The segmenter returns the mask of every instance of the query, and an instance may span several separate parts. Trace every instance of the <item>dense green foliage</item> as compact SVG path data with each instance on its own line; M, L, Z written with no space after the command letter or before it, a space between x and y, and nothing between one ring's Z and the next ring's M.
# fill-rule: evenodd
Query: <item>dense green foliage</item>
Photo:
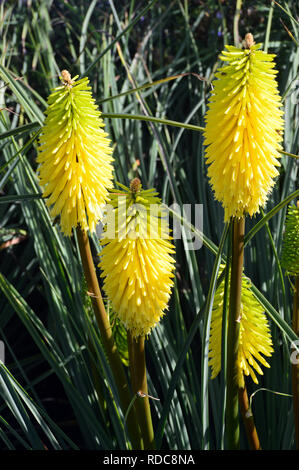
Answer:
M298 11L291 0L279 5L259 0L243 2L239 22L235 23L236 2L184 0L140 1L130 0L100 1L10 0L0 3L1 60L0 75L0 339L5 345L5 365L0 364L0 449L125 449L127 437L115 387L84 286L76 239L63 237L56 222L51 220L40 194L36 174L37 137L44 118L47 96L58 83L61 70L66 69L73 75L88 76L114 147L115 180L127 186L132 177L139 176L144 189L155 187L167 206L189 204L203 204L203 233L189 224L181 240L175 240L177 250L175 285L168 312L146 343L150 395L159 399L151 402L157 446L166 449L224 449L224 402L226 389L222 374L211 381L207 355L211 306L219 265L228 255L222 207L214 199L206 175L202 131L208 98L218 55L226 44L233 44L237 26L241 38L251 30L256 42L263 42L263 49L276 54L279 87L283 100L285 115L284 151L293 154L298 153ZM298 159L287 154L282 154L280 174L265 211L256 218L246 220L245 274L251 279L253 292L263 305L270 322L275 352L258 385L247 382L262 449L294 449L294 427L292 414L290 344L296 337L291 329L292 301L292 284L279 263L287 205L298 196ZM114 330L123 359L127 365L126 337L121 326L115 323ZM187 238L191 236L202 243L201 249L187 250ZM100 247L94 234L92 246L96 264ZM241 445L246 450L248 445L242 428ZM176 219L183 215L176 210L170 214ZM156 86L142 86L160 80Z

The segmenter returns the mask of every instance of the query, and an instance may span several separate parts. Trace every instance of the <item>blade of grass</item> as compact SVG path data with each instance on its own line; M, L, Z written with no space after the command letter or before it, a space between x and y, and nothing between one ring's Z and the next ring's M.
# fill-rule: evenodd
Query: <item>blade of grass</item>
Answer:
M0 66L0 74L2 78L5 82L9 84L10 88L17 98L19 103L21 103L25 110L29 118L33 122L38 122L41 126L45 117L42 112L32 99L28 96L27 92L24 87L20 80L16 80L11 73L11 72L1 65Z
M260 221L256 223L254 227L245 235L244 243L245 247L248 243L261 228L275 215L284 207L289 204L289 202L296 198L299 194L299 189L292 193L284 199L265 215Z
M209 348L210 326L213 306L214 296L216 289L218 274L221 261L223 248L228 234L229 224L226 224L224 228L215 260L207 297L204 318L204 322L202 334L202 350L201 373L201 381L202 385L201 392L202 416L202 450L209 450L209 432L210 427L209 422L209 402L208 398L209 376L209 367L208 363L209 357Z
M200 132L204 131L204 128L202 127L177 121L167 120L169 119L156 118L152 116L124 114L120 114L102 113L101 117L106 118L127 119L131 119L144 121L148 121L159 124L163 124L178 127L184 128L189 130L200 131Z
M0 288L28 330L31 336L39 348L45 358L60 379L63 385L76 405L78 412L84 413L86 419L88 419L90 431L93 431L100 440L105 448L110 448L110 441L104 430L94 416L92 411L73 385L69 376L62 362L55 342L48 332L24 300L6 280L2 274L0 274Z
M148 11L152 8L157 1L158 0L151 0L149 4L143 9L140 12L132 22L119 34L116 37L104 50L101 54L99 54L93 62L93 63L89 65L87 69L86 68L85 73L87 76L90 72L97 64L108 51L120 40L122 36L123 36L134 27L135 24L139 21L141 17L145 16Z

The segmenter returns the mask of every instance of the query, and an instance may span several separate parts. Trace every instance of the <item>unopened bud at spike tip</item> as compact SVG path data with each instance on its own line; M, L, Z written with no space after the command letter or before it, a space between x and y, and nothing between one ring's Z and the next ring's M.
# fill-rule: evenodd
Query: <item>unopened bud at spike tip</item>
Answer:
M61 75L62 78L64 83L68 85L72 85L74 82L71 78L71 77L70 73L66 70L62 70Z
M245 44L245 48L248 49L250 49L255 43L252 33L247 33L245 36L245 41L244 39Z
M140 191L141 187L141 183L140 179L136 177L136 178L133 179L130 184L130 190L134 193L138 193L136 192Z

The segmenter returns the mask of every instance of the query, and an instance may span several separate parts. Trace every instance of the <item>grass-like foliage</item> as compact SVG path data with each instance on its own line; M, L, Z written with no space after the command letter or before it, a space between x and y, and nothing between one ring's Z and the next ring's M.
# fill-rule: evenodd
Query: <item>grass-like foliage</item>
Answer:
M145 341L148 390L156 448L170 450L227 449L225 418L227 386L225 373L227 344L225 327L221 333L222 371L212 380L209 362L209 341L214 295L221 282L227 280L227 270L220 269L230 260L230 227L224 221L224 210L213 194L207 175L204 141L205 118L215 72L221 63L218 57L226 44L239 45L247 32L251 32L264 51L275 54L278 86L284 113L283 148L274 187L264 209L257 216L245 218L244 276L249 279L246 286L265 314L272 337L273 352L256 383L245 376L248 397L262 449L288 450L296 448L292 395L292 359L296 358L291 343L299 344L299 339L292 327L294 280L280 264L287 207L298 199L298 89L299 39L296 2L233 1L157 0L60 1L50 0L7 1L0 3L0 350L0 450L29 449L131 449L132 444L125 414L84 280L77 232L68 238L60 231L59 220L50 217L37 176L38 143L51 90L60 85L59 77L65 68L73 76L88 77L95 101L101 111L113 150L114 180L128 187L132 179L138 177L144 190L155 188L169 217L170 227L181 227L181 237L175 237L175 277L168 310ZM103 292L103 298L125 374L130 377L127 332ZM98 233L90 235L91 249L101 287ZM250 448L240 414L240 448Z

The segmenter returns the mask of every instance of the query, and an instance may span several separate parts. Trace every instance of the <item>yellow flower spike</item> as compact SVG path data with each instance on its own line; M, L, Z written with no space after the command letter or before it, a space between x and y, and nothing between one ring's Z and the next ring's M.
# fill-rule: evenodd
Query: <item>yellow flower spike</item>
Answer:
M55 88L49 96L46 116L39 143L39 153L36 161L40 163L39 172L40 185L44 187L43 196L47 198L46 203L53 218L60 216L61 230L65 235L70 236L73 228L79 225L85 231L94 231L96 224L102 215L102 207L108 197L108 190L112 185L113 161L109 138L103 129L104 125L101 115L92 96L88 78L77 80L78 76L72 79L68 71L64 70L61 74L62 85Z
M101 241L102 248L100 266L104 280L104 290L111 302L114 310L119 318L133 337L144 336L148 335L164 315L171 293L173 283L174 257L175 250L171 241L166 215L154 189L143 190L139 179L135 178L131 183L130 188L120 185L124 191L112 190L110 200L112 210L108 211L105 228Z
M244 376L250 376L255 383L259 383L255 371L260 375L264 374L257 360L265 367L270 367L268 363L263 356L270 357L273 351L271 335L265 314L262 307L250 290L250 280L243 275L242 280L241 306L240 329L238 356L238 384L239 388L244 388ZM210 333L209 360L209 364L212 370L211 377L213 379L217 376L221 369L221 349L222 321L223 308L224 286L224 279L219 286L215 294L212 315Z
M281 263L282 265L290 275L299 276L299 200L296 205L289 205L285 225L285 231L283 239L283 246L281 258Z
M245 49L227 46L219 58L228 63L217 71L209 107L205 117L206 127L204 132L206 149L206 161L208 165L208 174L216 199L222 203L225 211L225 222L232 216L239 218L247 214L251 216L259 212L259 208L264 206L274 183L274 178L279 174L276 167L280 165L279 161L282 137L283 123L280 98L275 77L278 72L274 69L273 56L260 50L261 44L255 44L250 33L246 36Z

